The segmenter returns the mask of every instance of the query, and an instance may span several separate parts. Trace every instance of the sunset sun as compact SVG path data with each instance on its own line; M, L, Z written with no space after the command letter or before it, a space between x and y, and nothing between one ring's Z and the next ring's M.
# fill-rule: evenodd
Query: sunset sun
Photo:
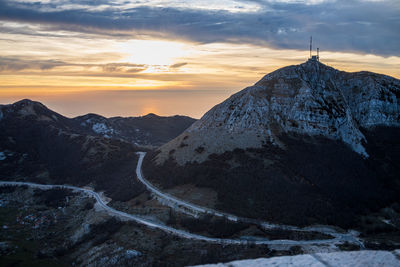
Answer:
M167 66L171 65L175 63L181 58L188 55L189 51L186 50L185 44L177 42L169 41L145 40L131 40L117 45L117 48L121 53L126 61L135 64L141 64L149 66Z

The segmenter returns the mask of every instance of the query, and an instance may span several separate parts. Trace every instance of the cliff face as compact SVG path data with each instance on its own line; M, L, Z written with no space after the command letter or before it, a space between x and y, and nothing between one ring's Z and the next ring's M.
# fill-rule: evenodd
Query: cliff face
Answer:
M320 136L335 140L339 140L350 146L350 148L364 157L370 157L365 149L366 138L361 130L378 126L400 126L400 81L388 76L368 72L346 73L327 66L317 61L310 60L302 64L283 68L267 75L254 85L235 94L220 104L214 107L182 134L161 148L156 160L161 165L169 156L176 160L178 164L183 165L188 162L203 162L209 155L214 153L218 154L238 148L258 148L268 144L273 144L282 148L286 147L278 136L287 133L298 133L303 135Z

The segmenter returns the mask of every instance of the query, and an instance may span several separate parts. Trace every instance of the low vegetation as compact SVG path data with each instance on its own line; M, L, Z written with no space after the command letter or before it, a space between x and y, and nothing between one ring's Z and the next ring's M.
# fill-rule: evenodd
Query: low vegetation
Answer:
M372 156L366 160L341 142L318 137L312 137L293 135L280 137L286 145L285 151L273 145L268 145L261 149L235 150L218 155L214 154L210 155L208 160L200 164L193 162L180 167L171 159L161 166L156 166L152 160L153 154L146 156L143 168L145 177L165 188L189 183L201 187L208 187L218 192L218 209L246 217L263 219L274 222L303 226L313 224L326 224L350 228L359 224L359 215L367 214L400 200L400 153L400 142L396 136L400 136L400 128L377 128L373 131L364 133L368 136L367 152ZM265 165L266 161L273 164Z
M198 218L187 217L183 218L179 221L181 226L191 232L201 233L205 233L213 237L222 238L226 238L231 237L235 234L249 227L250 225L245 223L237 222L232 222L224 218L214 217L210 215L206 215ZM170 219L169 223L176 222L176 219Z
M0 224L8 226L0 231L0 266L117 266L188 266L252 258L257 258L265 256L291 255L294 250L274 251L263 245L221 245L177 237L158 230L149 228L131 221L127 222L116 219L98 211L84 209L79 207L92 199L83 198L79 195L70 195L70 205L62 209L50 207L43 209L46 199L38 197L40 192L29 189L27 190L18 187L16 191L2 194L0 199L9 200L7 206L0 206ZM48 191L47 195L53 195L56 191ZM33 194L38 194L34 198ZM82 232L82 228L87 230Z
M37 198L45 203L45 205L53 208L62 207L66 206L68 201L68 197L71 197L77 194L70 191L72 190L66 189L58 189L40 190L38 189L34 191L34 197Z

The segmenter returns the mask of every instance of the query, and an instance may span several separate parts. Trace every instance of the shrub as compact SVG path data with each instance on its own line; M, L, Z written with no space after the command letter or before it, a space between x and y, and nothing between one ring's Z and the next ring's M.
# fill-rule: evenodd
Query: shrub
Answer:
M205 148L201 146L200 146L196 148L195 151L200 154L205 150Z
M186 218L181 220L181 225L187 229L194 232L206 232L215 237L224 238L229 237L240 231L250 226L246 223L236 222L232 222L224 218L217 218L210 215L205 215L197 219L195 218Z
M67 189L55 188L57 189L41 190L36 189L34 192L34 197L38 197L40 201L43 201L47 206L55 208L60 207L62 207L66 205L66 197L69 196L73 196L77 194L75 192L74 194L71 190Z

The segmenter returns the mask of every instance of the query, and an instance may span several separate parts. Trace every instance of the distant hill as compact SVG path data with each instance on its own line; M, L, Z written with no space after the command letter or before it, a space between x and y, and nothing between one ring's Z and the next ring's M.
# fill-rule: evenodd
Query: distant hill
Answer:
M71 119L65 117L49 109L41 103L28 100L22 100L13 104L0 106L0 178L7 180L28 180L38 182L63 184L67 183L81 186L86 185L93 185L99 190L104 190L113 198L125 201L144 189L140 184L135 184L133 180L137 157L135 153L139 150L138 145L145 145L156 146L175 137L195 120L187 117L159 117L155 115L149 115L137 118L115 118L107 119L98 115L91 114Z
M117 117L107 118L94 114L89 114L77 117L73 119L76 122L84 129L86 133L93 135L108 137L116 139L120 139L136 145L149 146L157 147L166 143L176 137L195 122L196 120L190 117L182 116L161 117L154 114L149 114L139 117Z

